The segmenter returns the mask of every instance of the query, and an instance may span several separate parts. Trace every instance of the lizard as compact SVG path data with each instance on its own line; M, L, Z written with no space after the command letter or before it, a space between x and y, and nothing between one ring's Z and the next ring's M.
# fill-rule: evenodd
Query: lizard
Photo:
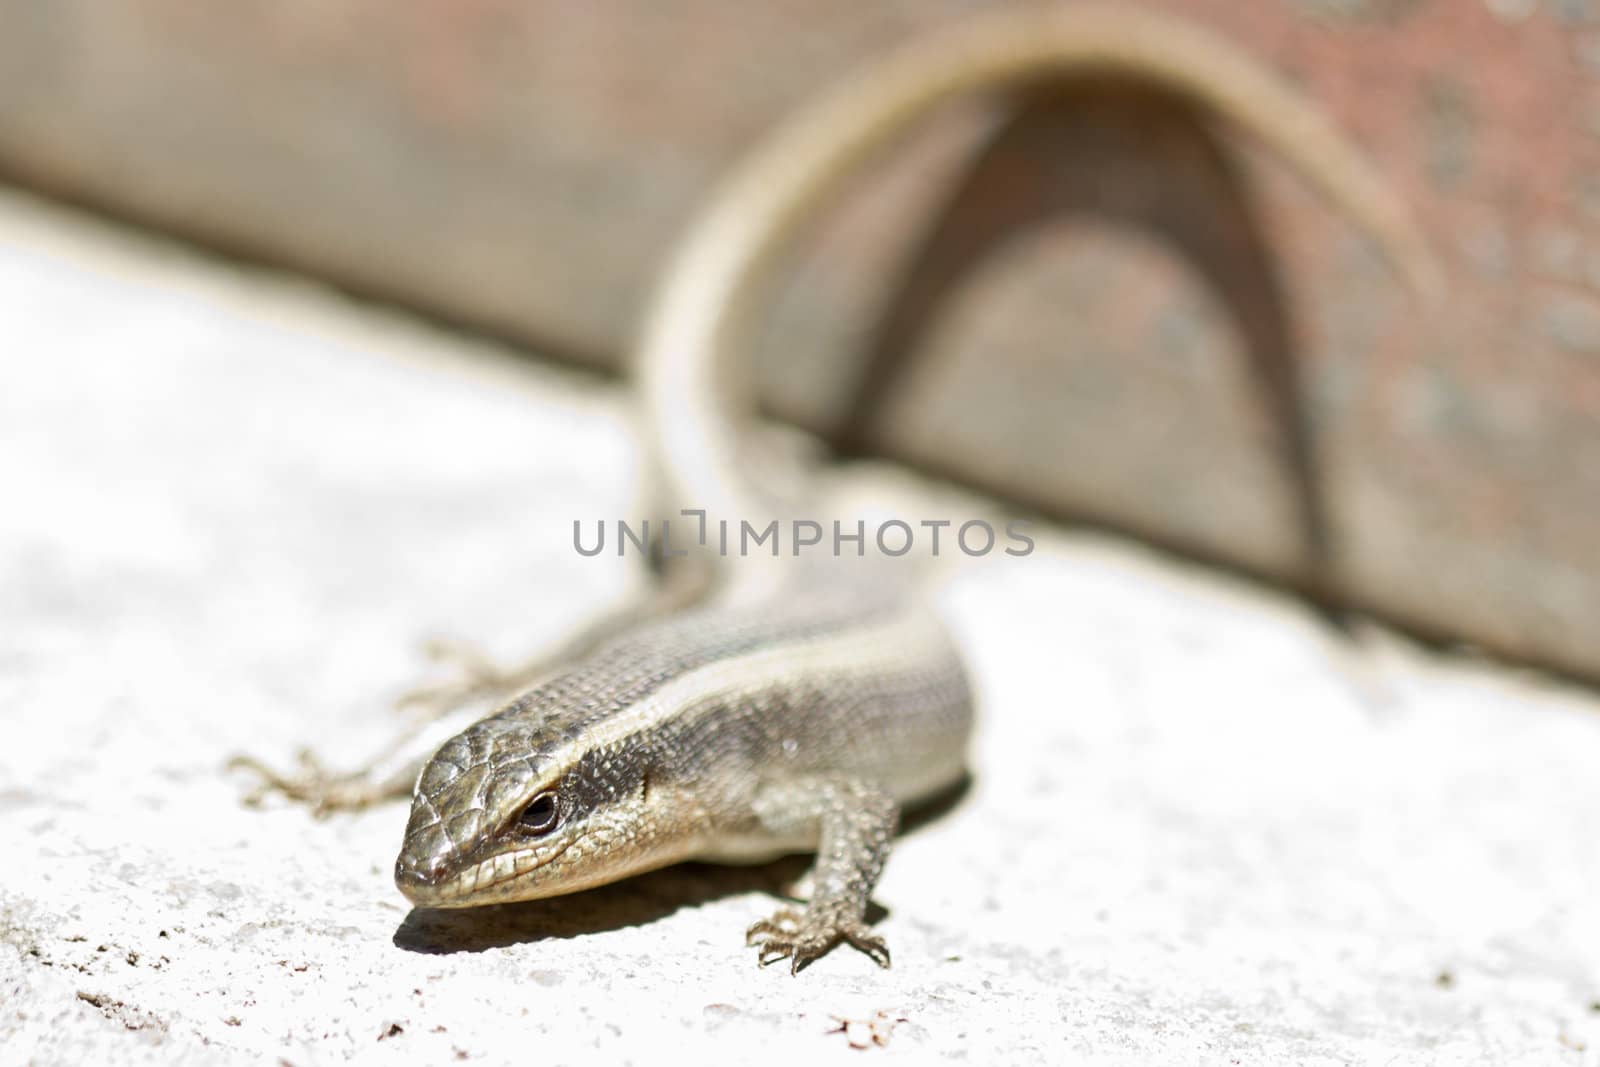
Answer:
M923 595L918 568L882 559L807 567L794 560L724 561L703 552L660 561L675 593L632 618L619 616L519 677L544 679L437 747L413 779L412 806L394 872L398 889L418 907L459 907L543 898L578 891L688 859L752 863L795 852L816 853L809 901L751 925L745 936L763 964L787 959L795 972L845 942L888 967L889 948L866 921L869 897L887 858L902 809L962 780L974 718L972 690L958 647ZM1173 17L1092 4L998 10L913 40L822 95L767 135L715 191L671 258L645 319L634 369L656 515L692 508L714 518L764 520L805 506L772 491L773 484L804 484L806 476L755 467L749 446L755 406L739 355L750 315L790 234L862 161L943 102L1086 74L1125 75L1180 93L1271 146L1365 231L1415 291L1429 297L1439 285L1427 244L1395 194L1313 105L1229 42ZM269 775L267 783L315 800L319 786Z

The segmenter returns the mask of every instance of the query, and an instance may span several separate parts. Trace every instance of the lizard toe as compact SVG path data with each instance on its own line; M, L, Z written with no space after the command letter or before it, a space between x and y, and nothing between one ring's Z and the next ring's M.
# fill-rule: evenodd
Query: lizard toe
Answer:
M758 962L762 967L786 958L790 961L791 973L796 973L824 955L841 942L847 943L865 954L881 967L890 966L890 955L884 938L873 934L864 921L810 912L799 914L785 907L771 918L755 922L747 931L747 944L758 948Z

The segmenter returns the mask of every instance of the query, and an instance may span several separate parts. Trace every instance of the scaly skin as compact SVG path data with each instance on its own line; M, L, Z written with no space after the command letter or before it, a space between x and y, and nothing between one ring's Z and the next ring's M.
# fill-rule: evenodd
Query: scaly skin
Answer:
M750 929L764 960L788 957L796 970L843 938L887 965L889 951L864 925L867 898L887 855L901 807L959 781L972 720L970 695L958 657L944 631L914 597L842 585L792 593L782 603L751 611L708 609L641 626L452 739L431 758L420 778L396 873L397 884L415 905L451 907L544 897L587 888L682 860L761 861L794 851L818 851L814 894L805 913L785 913Z

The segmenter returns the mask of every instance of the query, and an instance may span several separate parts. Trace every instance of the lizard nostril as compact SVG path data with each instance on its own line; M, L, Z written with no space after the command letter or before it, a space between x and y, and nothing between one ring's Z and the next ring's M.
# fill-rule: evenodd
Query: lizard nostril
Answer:
M444 866L444 857L435 852L409 849L404 849L396 860L394 874L396 885L409 896L409 889L418 889L428 887L437 883Z

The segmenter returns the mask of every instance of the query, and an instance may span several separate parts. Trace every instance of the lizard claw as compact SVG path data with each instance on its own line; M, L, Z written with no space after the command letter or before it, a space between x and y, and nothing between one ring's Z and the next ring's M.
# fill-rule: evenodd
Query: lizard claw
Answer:
M872 933L863 920L818 913L809 908L803 915L788 907L781 909L770 918L753 923L746 931L747 944L758 948L758 963L763 967L783 959L790 959L792 973L796 973L825 954L842 941L865 953L881 967L890 967L890 954L884 939Z
M784 907L775 912L771 918L759 920L748 927L746 933L746 946L755 946L771 936L791 936L801 923L801 914L792 908Z

